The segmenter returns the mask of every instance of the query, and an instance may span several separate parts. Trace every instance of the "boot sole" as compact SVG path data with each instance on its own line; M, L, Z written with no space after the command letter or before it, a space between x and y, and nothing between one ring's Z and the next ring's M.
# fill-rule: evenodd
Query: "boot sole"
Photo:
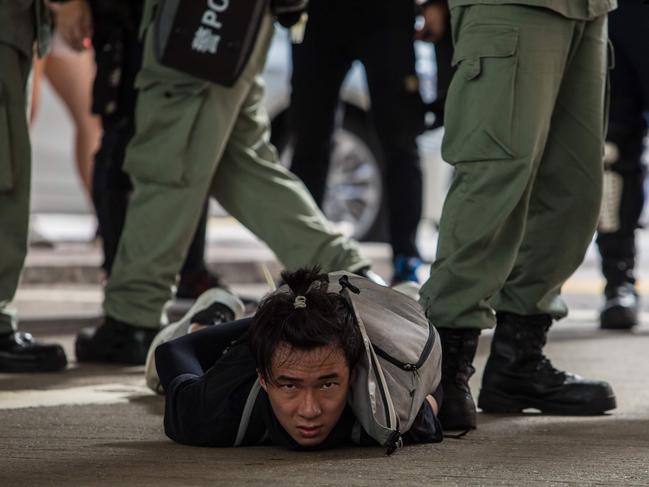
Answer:
M526 409L533 408L547 414L588 415L597 415L616 408L616 399L614 395L600 398L600 400L585 404L560 404L535 398L520 396L512 396L499 391L482 389L478 399L478 407L487 413L521 413Z
M124 366L144 365L145 363L147 349L136 346L131 347L129 344L120 344L107 349L102 348L100 349L86 337L81 338L78 335L75 344L75 354L78 363L92 363L126 365Z
M243 315L245 311L244 303L235 295L221 288L214 288L206 291L199 297L181 319L174 323L168 325L160 330L153 340L148 350L145 365L145 380L147 385L150 389L158 394L164 393L161 386L155 362L155 349L160 345L178 337L186 335L191 325L191 318L198 313L208 308L215 303L220 303L231 309L234 315L234 320L240 319Z
M112 364L128 366L139 366L145 364L146 354L142 351L131 351L111 350L106 352L93 350L89 351L85 350L82 348L75 346L75 352L78 363L101 364Z
M475 413L470 417L463 415L447 415L443 413L439 415L439 419L444 431L459 431L472 430L477 428L477 419Z
M622 320L618 321L601 321L600 328L603 330L630 330L638 325L638 321L627 321Z
M606 330L630 330L638 325L638 318L637 314L627 310L627 312L621 312L611 315L611 313L602 312L600 315L600 328Z
M0 353L0 373L41 373L58 372L64 370L67 365L67 359L63 350L50 353L43 355L29 354L19 357L14 355L4 356Z
M454 431L458 431L475 430L477 427L476 421L472 422L451 421L453 422L444 421L440 420L444 432Z

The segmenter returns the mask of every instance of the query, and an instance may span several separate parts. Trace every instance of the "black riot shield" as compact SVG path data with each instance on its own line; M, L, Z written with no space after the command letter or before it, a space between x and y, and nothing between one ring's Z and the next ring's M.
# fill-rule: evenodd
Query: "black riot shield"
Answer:
M154 48L157 60L161 64L193 76L226 86L232 86L237 80L244 68L254 46L262 19L268 4L268 0L161 0L156 11Z

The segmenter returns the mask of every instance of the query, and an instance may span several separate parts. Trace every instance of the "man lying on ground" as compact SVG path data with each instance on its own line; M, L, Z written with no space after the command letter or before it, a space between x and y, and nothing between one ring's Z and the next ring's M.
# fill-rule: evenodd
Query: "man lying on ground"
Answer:
M356 313L361 305L353 304L345 292L331 292L327 276L315 270L302 270L282 276L287 285L265 298L253 318L209 326L158 346L155 351L155 368L147 367L148 381L157 373L166 395L164 425L166 434L173 440L185 444L206 446L228 446L274 444L294 449L320 449L348 444L377 445L376 435L370 436L360 424L369 424L360 411L371 411L359 393L354 387L355 381L374 381L392 388L389 397L390 404L405 432L397 431L393 444L442 441L442 431L436 416L441 398L439 379L440 349L434 328L426 328L425 345L417 366L402 362L402 368L389 374L392 378L409 372L407 387L419 389L420 395L408 389L407 395L420 398L418 404L397 404L399 384L393 386L382 371L376 377L376 346L367 348L363 337L371 336L369 323L360 325ZM378 293L393 293L385 301L409 300L404 306L416 316L419 308L415 302L383 287ZM367 299L372 297L372 289L347 282L349 289ZM404 420L402 410L411 410L415 421ZM373 369L364 366L368 355L374 357ZM400 322L397 316L385 323L386 328ZM398 363L395 359L392 364L383 364L384 371ZM198 315L189 321L206 322ZM226 309L221 303L214 303L215 308ZM390 355L380 350L383 360ZM211 312L202 310L203 318Z

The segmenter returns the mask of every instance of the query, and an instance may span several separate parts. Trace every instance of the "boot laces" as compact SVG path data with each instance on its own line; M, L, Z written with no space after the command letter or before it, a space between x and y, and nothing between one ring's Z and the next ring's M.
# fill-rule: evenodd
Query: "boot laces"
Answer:
M444 342L444 346L442 364L442 376L462 390L469 392L468 381L475 371L472 361L473 356L472 349L476 345L471 342L476 339L468 339L459 333L447 332Z
M543 352L543 349L547 342L547 333L549 329L549 325L541 326L528 326L523 328L519 333L518 341L522 346L522 351L527 363L538 373L550 377L554 377L565 378L565 373L556 368Z

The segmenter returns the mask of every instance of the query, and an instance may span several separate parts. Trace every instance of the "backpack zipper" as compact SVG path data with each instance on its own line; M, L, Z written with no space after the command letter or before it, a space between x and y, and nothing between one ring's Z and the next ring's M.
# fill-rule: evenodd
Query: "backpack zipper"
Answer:
M392 423L392 416L385 389L383 382L379 374L375 374L381 397L387 423L387 427L390 429L395 429L395 427ZM373 369L376 371L379 370L379 366L376 361L373 354L370 354Z
M428 321L429 329L429 335L423 349L420 357L416 363L408 363L400 361L389 354L376 345L372 344L373 347L377 355L398 367L406 371L417 371L424 363L427 359L431 351L434 344L434 339L435 335L433 325Z
M403 441L402 436L398 428L392 433L387 443L386 455L389 456L393 454L397 449L403 447Z
M355 294L360 294L360 289L352 284L349 280L349 276L348 275L344 275L339 279L339 283L341 286L341 292L346 288L350 291Z
M399 429L399 418L396 416L396 412L390 408L384 383L383 384L382 375L375 373L384 409L388 429L393 430L386 444L386 455L391 455L399 448L403 446L402 436ZM376 372L381 370L375 359L374 354L370 353L372 366Z
M425 344L418 362L414 364L402 362L393 357L376 345L372 344L372 346L377 355L388 361L394 365L404 370L414 372L421 367L428 357L433 347L435 334L432 323L428 320L429 330L429 335ZM341 286L341 294L345 288L355 294L360 294L360 289L352 284L351 283L348 275L344 275L339 279L339 283ZM353 306L351 306L352 312L353 310Z

